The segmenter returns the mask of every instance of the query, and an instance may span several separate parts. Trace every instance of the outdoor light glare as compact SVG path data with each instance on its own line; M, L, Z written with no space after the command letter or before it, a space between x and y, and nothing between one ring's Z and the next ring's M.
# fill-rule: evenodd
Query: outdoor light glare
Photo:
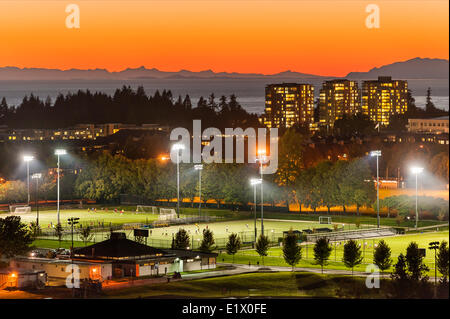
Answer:
M423 172L423 168L421 167L412 167L411 170L413 174L419 174Z
M172 147L172 150L177 150L175 151L180 150L181 150L185 149L184 145L180 143L176 143L178 144L174 144Z
M262 183L262 180L260 179L259 179L254 178L250 179L250 184L253 185L258 185Z
M194 169L197 170L202 170L203 169L203 165L201 164L197 164L199 165L194 165Z
M56 149L55 151L55 155L66 155L67 153L65 149Z
M381 150L375 150L370 152L370 156L381 156Z
M34 156L29 155L25 155L24 157L23 155L23 159L25 162L29 162L33 160L34 158Z

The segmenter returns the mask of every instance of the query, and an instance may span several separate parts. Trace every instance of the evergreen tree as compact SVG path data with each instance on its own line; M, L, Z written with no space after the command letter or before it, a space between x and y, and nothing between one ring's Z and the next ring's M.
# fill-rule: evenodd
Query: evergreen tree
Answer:
M298 245L297 240L298 242L298 237L291 229L285 237L284 236L283 243L283 248L282 248L284 260L292 267L292 271L294 271L294 269L295 265L299 262L302 256L301 251L301 246Z
M234 112L240 110L242 108L237 99L236 95L232 94L229 101L228 106L231 112Z
M227 97L222 95L219 100L218 109L219 107L219 112L223 115L229 112L228 101L227 102Z
M329 242L329 239L322 237L317 240L314 246L314 258L317 264L321 266L322 273L323 273L323 269L325 265L326 265L331 253L332 249L332 248Z
M432 114L436 112L436 108L433 102L432 103L431 92L431 88L428 88L427 91L426 99L426 103L425 108L426 112Z
M226 253L233 256L233 264L234 262L234 257L236 253L237 253L241 246L241 241L237 234L233 233L229 235L227 244L226 245Z
M269 237L262 234L260 234L255 247L256 251L262 259L262 263L264 266L264 257L268 255L267 254L269 247Z
M362 255L361 249L358 244L356 240L350 240L345 243L344 248L343 263L344 261L345 266L352 269L352 274L353 276L354 267L362 263L363 258Z
M190 244L190 240L189 236L186 231L187 230L181 229L176 233L174 241L174 249L186 249L188 248Z
M378 245L375 249L373 259L373 263L378 266L381 271L382 272L390 268L392 264L391 254L391 250L390 248L384 240L380 240L382 241L379 241Z
M409 275L410 279L417 282L421 280L426 280L429 278L426 274L429 269L423 262L424 257L421 253L416 242L411 242L407 248L406 255L406 260L408 268L407 268Z
M0 103L0 124L5 124L6 121L8 117L8 106L5 97L3 97Z
M189 95L186 95L184 100L183 103L184 109L190 111L192 109L192 105L191 100Z
M214 237L212 231L208 229L204 229L203 232L203 238L200 246L200 250L205 252L209 252L211 251L213 246L215 243Z
M209 97L208 96L208 100L207 104L210 109L215 111L217 107L217 105L215 101L215 97L214 93L211 93Z
M405 256L401 253L398 257L397 262L394 266L394 272L392 273L392 277L394 280L401 281L408 281L407 265Z
M197 103L197 107L200 108L206 108L207 106L207 101L202 97L204 96L200 96L200 97Z
M441 279L441 283L448 283L449 271L449 249L448 244L446 241L442 241L439 247L439 249L437 255L437 267L442 276Z

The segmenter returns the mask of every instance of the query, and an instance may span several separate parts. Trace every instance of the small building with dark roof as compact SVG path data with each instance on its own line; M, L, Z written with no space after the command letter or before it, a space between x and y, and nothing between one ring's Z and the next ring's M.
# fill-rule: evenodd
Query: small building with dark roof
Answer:
M87 278L105 280L114 278L131 277L137 277L157 275L165 275L170 273L206 269L211 269L216 267L216 253L208 253L190 250L160 249L152 247L127 239L125 233L111 233L110 238L104 241L84 247L74 248L73 255L73 264L78 265L81 280ZM69 275L66 270L68 265L72 263L71 259L56 259L25 257L18 257L11 261L11 267L38 270L44 270L48 273L49 277L60 278L65 278Z

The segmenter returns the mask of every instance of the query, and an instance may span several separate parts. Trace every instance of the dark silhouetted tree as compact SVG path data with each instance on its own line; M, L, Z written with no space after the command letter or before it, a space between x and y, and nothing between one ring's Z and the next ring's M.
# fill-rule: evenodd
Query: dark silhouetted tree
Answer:
M322 273L323 273L323 269L326 264L327 266L327 262L330 256L332 249L332 248L329 242L329 239L322 237L317 240L314 246L314 259L317 264L321 266Z

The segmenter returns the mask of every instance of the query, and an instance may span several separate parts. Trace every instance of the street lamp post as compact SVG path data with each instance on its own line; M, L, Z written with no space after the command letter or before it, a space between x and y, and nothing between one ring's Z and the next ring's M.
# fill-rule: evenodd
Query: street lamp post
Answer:
M423 172L423 168L421 167L412 167L411 170L414 175L415 173L415 194L416 198L415 203L416 208L415 209L416 213L415 224L415 228L419 227L418 226L418 221L419 217L418 212L418 175Z
M256 244L257 239L257 235L256 216L256 204L257 206L256 199L256 186L262 183L262 180L260 179L259 179L254 178L250 179L250 184L253 186L254 190L254 239Z
M175 150L177 154L176 153L177 163L177 216L179 219L180 211L179 213L180 207L180 177L179 164L180 160L179 156L180 150L182 150L184 149L184 145L179 143L172 145L172 150Z
M60 224L60 156L62 155L66 155L67 153L65 149L56 149L55 151L55 155L57 155L57 223Z
M381 155L381 150L374 150L376 151L371 151L370 155L373 157L374 156L376 157L377 169L377 228L380 228L380 223L379 204L379 158Z
M201 217L201 188L202 184L201 183L202 181L201 174L203 167L202 163L194 166L195 170L198 170L199 172L199 217Z
M29 168L29 164L34 158L34 156L29 155L25 155L24 157L23 155L23 160L26 162L27 166L27 205L31 204L30 203L30 183Z
M38 198L38 194L39 180L42 176L42 174L40 173L36 173L32 175L32 179L35 179L36 181L35 197L36 213L36 224L38 230L39 228L39 211Z

